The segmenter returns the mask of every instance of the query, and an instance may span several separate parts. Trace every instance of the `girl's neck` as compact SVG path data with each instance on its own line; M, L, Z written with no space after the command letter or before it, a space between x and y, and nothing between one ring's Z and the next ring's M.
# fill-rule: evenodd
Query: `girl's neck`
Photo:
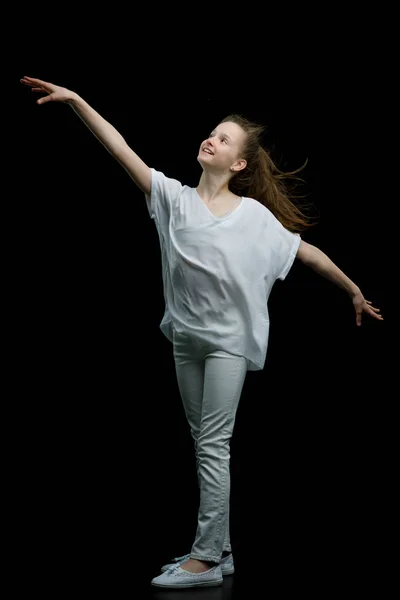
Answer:
M203 171L198 185L196 189L197 192L204 201L209 202L213 200L217 200L220 198L225 198L233 195L228 186L229 180L229 175L216 175Z

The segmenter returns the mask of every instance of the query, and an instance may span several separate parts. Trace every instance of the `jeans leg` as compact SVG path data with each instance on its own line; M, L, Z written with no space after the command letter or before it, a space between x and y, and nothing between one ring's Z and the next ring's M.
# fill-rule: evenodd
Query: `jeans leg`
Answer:
M176 372L178 385L186 417L190 428L190 432L194 442L196 461L196 468L199 488L200 487L199 470L199 463L197 442L200 431L201 416L203 395L205 362L203 358L198 358L194 350L190 348L190 343L181 336L175 334L174 343L174 355Z
M220 351L215 351L208 354L205 358L204 382L200 429L197 445L200 485L200 505L198 515L198 523L195 541L192 547L191 556L200 560L219 562L224 549L230 552L229 527L230 470L230 441L233 431L236 413L247 371L247 364L245 358ZM228 548L223 547L228 542Z

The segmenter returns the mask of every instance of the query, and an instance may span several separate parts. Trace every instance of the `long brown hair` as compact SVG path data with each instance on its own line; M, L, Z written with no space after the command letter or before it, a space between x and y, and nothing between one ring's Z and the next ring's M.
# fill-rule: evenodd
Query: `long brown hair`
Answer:
M244 158L247 162L246 168L236 173L229 182L229 188L235 194L252 198L258 201L268 208L286 229L294 233L299 233L316 224L310 222L316 217L308 217L299 206L299 198L305 197L296 195L293 191L298 184L304 182L297 174L303 169L305 165L294 171L288 172L281 171L274 162L269 154L260 143L261 136L265 129L262 125L252 122L238 114L232 114L224 118L221 122L233 122L240 126L247 134L244 147L239 158ZM310 207L310 203L304 206Z

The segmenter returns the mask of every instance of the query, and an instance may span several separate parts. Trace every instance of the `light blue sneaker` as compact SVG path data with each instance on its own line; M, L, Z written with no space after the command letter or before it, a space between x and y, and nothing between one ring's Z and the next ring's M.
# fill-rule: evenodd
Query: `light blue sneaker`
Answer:
M234 570L234 565L233 556L231 552L227 557L221 558L220 565L223 576L230 575L234 574L235 568ZM178 557L172 559L171 563L164 565L161 569L162 573L174 566L183 564L185 562L190 558L190 553L185 555Z
M164 588L180 588L203 587L217 586L222 585L223 581L222 571L220 565L217 565L202 573L193 573L186 571L179 566L179 563L178 563L172 567L153 579L151 582L152 585Z

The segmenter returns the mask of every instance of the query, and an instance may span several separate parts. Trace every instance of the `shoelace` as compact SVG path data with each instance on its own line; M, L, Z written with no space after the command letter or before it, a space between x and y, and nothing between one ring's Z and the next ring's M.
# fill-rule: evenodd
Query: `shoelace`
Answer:
M173 558L171 561L172 562L181 562L185 559L189 558L190 556L190 554L185 554L185 555L178 557Z
M168 574L171 574L176 571L180 568L180 565L178 564L176 565L174 565L170 567L167 571Z

